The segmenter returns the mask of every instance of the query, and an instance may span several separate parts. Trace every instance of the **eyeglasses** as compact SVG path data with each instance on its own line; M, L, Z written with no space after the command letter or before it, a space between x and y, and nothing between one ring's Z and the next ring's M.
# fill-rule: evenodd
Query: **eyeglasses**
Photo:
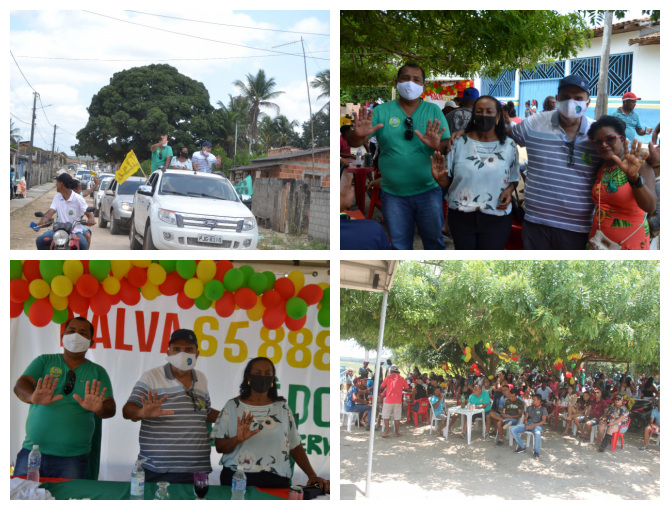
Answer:
M75 385L76 379L76 375L74 371L70 369L67 375L67 382L65 386L64 387L63 392L65 395L69 395L73 390Z
M186 394L190 397L193 403L194 408L194 412L199 410L200 406L196 399L196 397L195 393L193 389L189 390L186 390Z
M591 140L592 145L597 148L605 144L612 147L616 144L618 138L623 138L623 135L611 135L604 138L596 139Z
M412 140L414 133L413 118L409 117L405 119L405 124L407 128L405 132L405 139L408 140Z
M566 142L566 146L568 150L569 158L568 166L574 166L574 159L575 141L573 140L569 142Z

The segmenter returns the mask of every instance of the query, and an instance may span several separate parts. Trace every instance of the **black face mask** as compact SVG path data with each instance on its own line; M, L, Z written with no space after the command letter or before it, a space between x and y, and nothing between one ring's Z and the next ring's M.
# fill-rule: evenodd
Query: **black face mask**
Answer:
M255 392L260 393L266 393L271 388L274 381L274 376L249 375L249 383L251 387Z
M188 153L185 153L183 152L179 155L184 158L188 158Z
M474 125L477 130L483 132L487 132L494 128L496 124L496 116L473 115Z

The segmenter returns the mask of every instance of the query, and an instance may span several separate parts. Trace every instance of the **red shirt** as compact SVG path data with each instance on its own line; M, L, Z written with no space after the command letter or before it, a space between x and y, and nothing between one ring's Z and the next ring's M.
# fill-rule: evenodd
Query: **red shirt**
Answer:
M381 387L386 389L387 387L385 403L392 404L402 404L402 393L403 389L410 389L405 379L397 373L393 373L383 380Z
M351 148L348 143L345 139L343 135L340 135L340 153L343 154L347 154L347 155L351 154Z

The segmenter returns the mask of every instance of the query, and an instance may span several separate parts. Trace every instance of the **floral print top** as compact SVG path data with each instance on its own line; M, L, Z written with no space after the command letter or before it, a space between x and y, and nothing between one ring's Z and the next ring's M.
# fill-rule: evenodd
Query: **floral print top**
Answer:
M517 146L511 138L506 138L504 144L498 141L490 142L482 142L473 140L464 135L456 141L451 151L447 154L446 161L449 176L452 180L446 199L449 204L449 208L467 212L481 211L482 213L499 216L504 216L511 212L511 204L504 210L497 210L498 201L501 194L511 182L519 182L520 175Z
M268 405L254 406L243 403L237 397L228 401L218 417L211 433L211 438L230 438L237 435L237 419L242 417L243 413L252 412L254 419L250 429L262 431L241 443L231 452L223 455L219 463L233 471L237 470L238 465L243 465L246 472L256 472L267 471L286 478L291 478L291 471L288 452L299 445L301 441L293 415L285 401L278 401Z

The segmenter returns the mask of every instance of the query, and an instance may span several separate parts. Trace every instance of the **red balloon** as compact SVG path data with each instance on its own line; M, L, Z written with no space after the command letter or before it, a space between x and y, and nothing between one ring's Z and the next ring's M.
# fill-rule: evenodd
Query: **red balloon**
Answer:
M101 287L97 294L91 298L90 305L92 312L97 315L100 316L108 314L111 308L111 299L109 295Z
M490 354L493 352L492 349L488 348L490 349L487 349L487 353Z
M88 274L90 273L89 266L89 260L82 260L83 270L84 274Z
M481 375L481 371L478 367L477 370L476 369L475 374L476 376L480 376Z
M233 264L230 261L222 260L216 263L216 271L214 279L222 282L225 274L228 270L233 268Z
M234 293L226 291L220 299L215 302L215 310L218 315L222 317L228 317L232 315L235 310L235 298Z
M111 304L112 306L117 305L120 301L121 303L121 296L119 292L115 293L117 294L111 295L110 296Z
M135 305L140 302L141 296L140 291L135 287L129 283L125 280L120 280L120 289L118 293L122 302L131 307Z
M315 284L310 284L303 287L298 293L297 297L303 299L307 304L309 306L317 304L322 299L323 295L323 289Z
M274 289L286 300L287 300L295 295L295 285L288 277L283 277L276 280L274 285ZM271 329L276 329L275 327Z
M274 330L280 327L284 322L287 316L286 317L285 307L277 307L270 309L266 310L262 318L263 325L270 330Z
M275 289L270 289L263 294L261 298L262 303L265 308L268 309L274 308L278 306L282 303L282 297Z
M235 293L235 302L237 306L242 309L248 310L254 307L257 303L257 296L254 291L249 288L239 288Z
M295 320L288 316L286 317L285 322L287 328L291 331L298 331L302 329L305 325L307 318L307 314L300 319Z
M29 282L33 280L42 278L39 266L40 260L27 260L23 262L23 273Z
M565 378L567 379L571 379L573 376L571 372L566 372L565 374Z
M91 298L97 293L100 286L98 281L93 275L87 274L82 274L78 279L76 284L76 288L80 295L86 298Z
M32 305L29 311L29 319L32 324L37 327L43 327L50 323L53 316L53 308L48 297L35 301Z
M182 291L185 283L185 280L175 271L171 272L173 273L168 273L164 282L160 285L158 287L162 294L169 296L175 295Z
M10 281L10 301L17 303L22 303L27 300L30 296L29 283L27 280L19 279L15 279Z
M79 294L75 287L72 291L68 297L69 301L68 302L69 308L76 314L80 316L86 316L88 312L89 304L89 299L84 297Z
M128 272L126 276L127 281L134 287L142 287L146 283L147 279L147 273L146 268L132 267Z
M10 301L10 316L11 318L15 318L19 316L23 311L23 303L13 302L15 301Z
M478 365L475 363L474 362L471 366L471 371L476 371L478 369Z
M183 290L178 293L177 298L177 302L178 306L182 309L190 309L194 304L194 300L190 298L188 298L184 292L183 293Z

